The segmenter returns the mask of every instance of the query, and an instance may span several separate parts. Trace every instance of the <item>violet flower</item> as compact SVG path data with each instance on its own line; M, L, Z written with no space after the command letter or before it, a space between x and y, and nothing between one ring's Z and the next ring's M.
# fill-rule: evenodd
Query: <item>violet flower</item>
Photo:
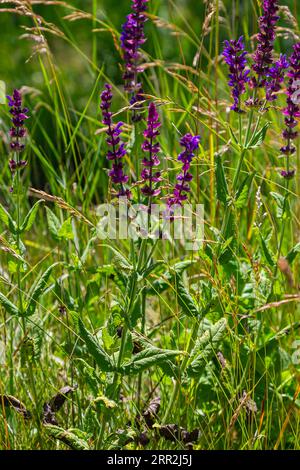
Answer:
M279 60L269 69L268 73L268 77L270 77L270 81L266 82L266 97L267 101L275 101L277 98L277 93L281 90L281 85L284 81L285 75L285 70L289 68L289 63L285 55L281 54Z
M7 96L8 102L10 109L10 113L12 116L12 126L9 132L11 139L10 146L11 150L17 154L21 152L25 149L25 145L23 140L26 135L27 131L24 125L25 121L29 118L28 114L28 109L22 106L22 96L19 90L15 89L12 96ZM27 161L17 158L15 159L13 158L9 160L9 165L12 175L17 171L27 165Z
M283 113L285 116L285 120L286 128L283 132L283 138L287 140L286 145L281 148L281 151L284 155L289 156L295 154L296 149L292 142L294 140L298 137L298 133L295 129L298 123L296 119L300 117L300 108L297 102L297 100L299 93L294 93L299 90L300 74L300 43L298 43L293 46L293 52L290 58L290 68L287 75L288 75L289 79L287 91L287 107L283 109ZM281 172L283 177L288 179L294 177L295 171L293 170L288 169Z
M112 86L108 84L105 84L105 88L101 95L101 103L100 107L102 111L103 118L102 123L108 127L106 132L108 136L106 141L110 149L107 153L107 158L109 161L113 161L112 168L109 172L109 176L114 184L120 185L120 189L117 195L118 197L123 196L131 197L130 191L124 188L124 184L130 179L124 174L123 167L123 163L121 160L126 154L125 144L121 141L120 136L122 130L123 122L118 122L117 124L113 124L112 117L112 112L110 111L112 98Z
M145 139L142 145L142 150L148 155L143 159L142 164L144 167L141 173L142 180L147 183L142 187L141 191L145 196L150 197L157 196L162 191L158 188L154 188L156 183L161 181L161 175L160 171L152 172L155 167L159 166L160 162L158 155L160 148L160 144L153 141L160 135L159 129L161 125L155 104L151 102L148 109L147 129L144 132Z
M195 151L198 149L200 141L200 136L194 136L189 133L181 137L180 144L184 149L178 156L178 161L182 161L182 169L181 173L177 177L177 182L173 191L173 195L168 198L167 203L168 209L175 205L182 205L182 202L186 200L187 196L190 191L190 183L193 177L189 170L190 170L191 162L195 155Z
M264 14L259 19L259 25L260 31L257 37L258 41L257 48L253 56L254 63L251 68L256 72L257 78L253 77L251 80L251 84L253 88L264 86L269 72L270 66L273 62L273 45L276 35L275 29L277 21L279 20L279 16L277 15L278 9L278 0L263 0L263 8Z
M144 13L146 12L148 0L132 0L132 12L128 15L125 23L123 24L121 38L121 46L124 52L125 70L123 76L125 83L125 90L133 95L130 103L133 104L141 100L142 86L140 82L138 82L138 74L143 71L143 67L140 65L141 59L140 47L144 44L146 40L144 32L144 25L147 19Z
M242 35L238 40L226 40L224 49L223 54L225 61L229 66L229 79L228 85L232 88L232 95L234 100L234 104L232 105L231 109L238 113L242 112L240 104L240 96L244 93L246 88L245 85L250 80L248 76L250 72L249 70L245 70L247 62L246 58L247 54L243 41Z

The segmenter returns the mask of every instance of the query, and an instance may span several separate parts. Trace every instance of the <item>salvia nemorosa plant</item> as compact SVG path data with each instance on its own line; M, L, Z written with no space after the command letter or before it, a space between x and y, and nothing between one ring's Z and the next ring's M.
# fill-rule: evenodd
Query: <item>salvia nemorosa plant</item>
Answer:
M277 93L280 91L285 78L285 73L289 66L289 62L286 56L281 54L279 60L275 62L273 66L269 68L268 73L268 80L266 84L266 101L272 102L276 100L278 96Z
M27 165L27 161L20 159L20 154L25 148L24 138L27 131L24 125L25 121L29 118L28 113L28 109L22 106L22 96L19 90L15 89L13 92L12 96L7 96L10 113L12 116L12 126L9 132L11 140L10 145L10 150L14 153L14 157L9 160L9 167L14 180L15 173L23 168ZM11 191L14 190L12 186Z
M159 129L161 125L155 104L152 101L149 106L148 112L147 127L143 134L145 139L142 145L142 149L145 154L145 156L142 161L143 169L141 173L142 179L145 183L141 189L144 196L151 198L160 194L160 189L156 184L161 181L161 172L155 169L161 164L157 154L160 152L160 146L158 142L156 142L157 138L160 134Z
M184 150L179 154L178 159L182 164L181 173L177 177L177 182L174 187L172 196L169 197L167 203L168 207L171 207L175 205L182 205L182 202L186 200L190 191L190 183L194 177L190 171L191 163L199 146L200 140L200 135L193 136L192 134L188 133L181 138L180 143Z
M282 170L281 174L284 178L289 179L293 177L296 171L290 168L290 158L296 151L295 145L293 143L298 136L298 132L295 129L298 123L296 119L300 117L300 109L296 99L299 95L295 96L295 92L299 86L300 76L300 43L298 43L293 46L293 52L289 58L290 66L288 73L289 80L287 90L287 106L283 109L283 113L285 116L285 122L286 128L283 132L283 137L286 141L286 145L281 148L281 152L286 156L287 162L286 170Z
M124 165L122 160L126 154L125 144L122 142L120 137L122 130L123 123L121 122L114 124L112 119L113 113L111 112L112 94L112 86L108 84L105 84L105 88L101 95L101 102L100 106L102 111L103 118L102 122L107 128L106 132L108 136L106 140L107 144L110 149L107 153L107 159L112 162L112 168L109 173L112 183L118 187L117 197L124 196L130 197L131 195L130 191L124 187L129 178L124 172Z
M251 86L255 88L264 86L269 75L269 71L270 67L273 63L273 57L274 41L276 37L276 24L280 18L277 14L278 10L278 0L263 0L263 10L264 14L259 18L259 33L257 37L258 45L257 43L257 48L253 56L253 63L252 68L255 73L256 71L256 77L251 77Z
M143 100L142 94L143 94L142 84L139 80L139 73L143 72L143 67L141 63L141 56L140 47L144 44L146 40L144 32L144 25L147 20L146 13L148 0L132 0L132 12L128 15L125 23L123 24L121 38L121 46L123 50L124 68L123 79L125 83L125 90L131 95L130 104L133 105ZM138 106L138 105L134 108L133 120L140 120L140 115L135 112Z
M242 36L237 40L225 41L225 46L223 51L223 55L225 60L229 67L229 80L228 84L232 89L232 96L234 100L234 104L232 105L231 109L236 112L241 112L241 95L245 93L246 89L246 83L249 82L249 76L250 70L246 70L247 60L246 58L247 52L244 45L243 38Z

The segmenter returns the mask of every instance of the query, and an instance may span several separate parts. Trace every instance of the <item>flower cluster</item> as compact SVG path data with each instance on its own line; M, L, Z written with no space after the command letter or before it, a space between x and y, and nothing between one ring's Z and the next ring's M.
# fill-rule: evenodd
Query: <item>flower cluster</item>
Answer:
M258 45L253 57L254 62L251 68L257 73L257 78L253 77L251 80L251 84L253 87L264 86L269 72L270 66L273 62L273 45L276 35L275 29L277 21L279 20L279 16L277 15L278 9L278 4L277 0L263 0L263 8L264 14L259 19L259 25L260 31L258 35Z
M27 108L22 107L22 96L19 90L15 89L12 96L7 96L8 102L10 109L10 113L12 116L12 126L9 132L11 138L10 147L12 151L19 154L21 152L25 149L25 144L21 141L26 135L26 129L24 126L25 121L29 118ZM10 159L9 164L10 169L12 174L27 165L27 161L17 158L15 159Z
M144 24L147 20L145 13L147 6L148 0L132 0L132 13L129 14L122 28L121 41L121 46L124 52L125 70L123 77L125 84L125 90L133 94L133 99L141 90L141 83L138 83L137 77L139 72L144 71L140 64L141 54L139 50L141 45L143 45L146 41L144 33Z
M296 101L299 99L300 66L300 43L298 43L293 46L293 52L290 58L290 68L288 72L289 81L287 91L287 107L282 111L285 116L285 120L286 128L283 133L283 137L287 141L286 145L281 148L282 153L287 156L293 155L295 153L296 149L292 142L294 140L298 137L298 133L295 129L297 125L297 120L295 119L300 117L300 108ZM292 178L296 171L287 169L281 172L281 175L285 178Z
M198 149L200 141L200 136L194 136L189 133L181 137L180 144L184 149L178 156L178 161L182 162L182 169L181 173L177 177L177 183L173 191L173 195L168 198L167 204L169 208L175 205L182 205L182 201L184 201L187 199L187 195L190 191L190 183L193 177L189 170L190 170L191 162L195 155L195 151Z
M289 67L289 62L286 57L286 55L280 55L280 59L270 68L268 72L268 76L270 79L266 84L266 97L267 101L275 101L277 98L277 93L281 90L281 85L284 81L285 77L285 72Z
M112 88L110 84L105 84L105 88L101 95L101 107L103 118L102 122L107 126L107 132L108 137L106 141L110 149L107 153L107 160L113 161L112 168L109 173L112 181L115 185L120 185L120 189L117 197L124 196L130 197L130 192L124 188L124 184L128 182L128 176L125 175L123 169L123 163L121 160L126 154L125 144L121 141L120 136L122 129L123 123L119 122L114 125L112 119L111 105L112 97Z
M245 86L249 79L248 75L250 71L246 69L247 60L246 59L247 53L245 49L242 35L238 40L225 40L225 46L223 51L223 55L227 64L229 65L229 80L228 84L232 89L232 94L234 101L234 103L231 109L238 113L241 112L240 101L240 97L245 91Z
M161 175L160 171L152 172L155 167L159 166L160 162L158 156L160 149L160 144L154 142L159 135L159 129L161 125L155 104L151 101L148 111L147 128L144 132L145 139L142 145L142 150L148 154L143 160L142 163L144 167L141 174L142 180L147 183L140 189L144 195L148 197L156 196L160 193L160 189L154 187L157 182L161 181Z

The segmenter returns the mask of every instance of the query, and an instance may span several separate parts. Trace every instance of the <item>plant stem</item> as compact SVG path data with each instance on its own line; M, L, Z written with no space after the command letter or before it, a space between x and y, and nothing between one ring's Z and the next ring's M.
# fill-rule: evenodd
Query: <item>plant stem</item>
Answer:
M171 397L168 404L165 414L162 420L162 424L166 424L170 414L173 407L176 407L176 401L180 391L181 383L180 379L184 373L186 369L188 362L190 358L190 354L195 343L198 334L199 326L199 320L197 319L194 323L193 327L185 357L180 368L179 376L176 382L176 384Z

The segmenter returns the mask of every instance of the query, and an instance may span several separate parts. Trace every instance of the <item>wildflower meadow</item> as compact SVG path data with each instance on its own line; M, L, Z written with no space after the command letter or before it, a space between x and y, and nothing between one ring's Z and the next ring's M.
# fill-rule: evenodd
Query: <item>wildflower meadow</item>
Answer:
M300 98L300 4L295 0L0 0L0 368L0 450L24 450L187 451L181 466L187 465L189 451L228 450L300 450L300 151L299 140Z

